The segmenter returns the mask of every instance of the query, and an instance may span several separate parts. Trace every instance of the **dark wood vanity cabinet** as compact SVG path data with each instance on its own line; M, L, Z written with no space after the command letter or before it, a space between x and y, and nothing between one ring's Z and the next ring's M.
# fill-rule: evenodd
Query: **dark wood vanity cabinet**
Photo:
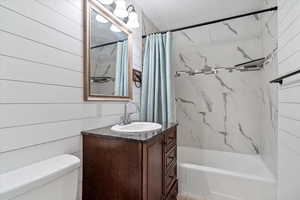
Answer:
M176 200L178 191L177 180L177 159L176 126L172 126L161 133L148 140L142 141L120 138L106 136L87 134L83 134L83 200Z

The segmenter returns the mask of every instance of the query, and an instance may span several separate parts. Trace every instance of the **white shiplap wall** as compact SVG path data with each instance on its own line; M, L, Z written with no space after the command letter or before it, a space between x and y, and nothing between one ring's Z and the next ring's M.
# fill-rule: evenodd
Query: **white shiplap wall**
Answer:
M82 15L82 0L0 0L0 174L20 167L64 153L69 153L81 156L81 143L80 130L102 127L116 123L123 110L123 105L115 103L89 103L83 102L83 77L82 34L83 30ZM141 30L137 30L134 35L134 66L141 66ZM140 90L134 88L135 101L139 100Z
M279 200L300 200L300 172L299 174L300 166L300 75L297 75L286 80L284 85L281 88L279 92L279 131L278 139L279 151L278 149L279 160L278 167L279 183L278 187L279 191ZM300 67L300 0L278 0L279 8L279 15L278 19L279 33L279 48L278 53L279 73L283 74L296 69Z

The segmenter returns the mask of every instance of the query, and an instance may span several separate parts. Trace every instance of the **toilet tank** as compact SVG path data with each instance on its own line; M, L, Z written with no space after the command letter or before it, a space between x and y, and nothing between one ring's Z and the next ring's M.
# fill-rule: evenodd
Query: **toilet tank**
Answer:
M80 161L77 157L70 155L62 155L41 162L35 163L29 166L24 167L16 170L5 173L0 175L0 200L76 200L77 192L78 178L78 174L80 165Z

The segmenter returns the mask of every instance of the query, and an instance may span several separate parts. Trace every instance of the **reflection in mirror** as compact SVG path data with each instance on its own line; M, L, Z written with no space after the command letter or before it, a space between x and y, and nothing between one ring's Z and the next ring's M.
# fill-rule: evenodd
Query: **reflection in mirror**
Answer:
M89 82L89 93L91 96L118 97L129 97L130 95L129 87L130 77L129 55L128 34L122 31L105 16L104 16L96 10L92 8L90 10L90 44L89 53L90 57Z

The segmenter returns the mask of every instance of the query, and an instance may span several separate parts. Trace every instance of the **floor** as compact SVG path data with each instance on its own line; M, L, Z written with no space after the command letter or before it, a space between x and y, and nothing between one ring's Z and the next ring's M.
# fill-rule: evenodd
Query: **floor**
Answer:
M207 199L202 199L196 198L198 199L189 196L180 194L179 196L178 194L177 200L205 200Z

